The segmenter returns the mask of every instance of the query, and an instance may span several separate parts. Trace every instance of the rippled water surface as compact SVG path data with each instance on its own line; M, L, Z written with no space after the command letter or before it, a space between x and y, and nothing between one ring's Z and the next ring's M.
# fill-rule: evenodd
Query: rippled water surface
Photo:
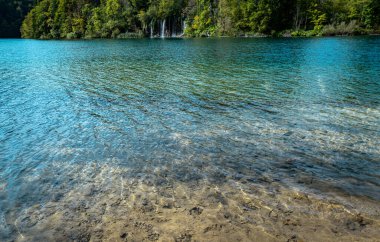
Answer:
M8 239L23 238L43 220L49 218L46 204L56 204L53 213L76 201L69 200L77 194L86 194L89 207L117 195L124 199L133 187L146 186L160 191L159 196L180 184L193 190L206 184L210 187L236 186L242 184L241 190L261 187L263 191L270 193L274 183L282 187L299 190L322 196L327 195L368 199L378 203L380 195L380 39L376 37L355 38L269 39L191 39L187 40L65 41L0 40L0 238ZM143 189L140 195L126 200L141 199L149 192ZM31 221L36 211L45 211L35 222ZM78 239L77 234L66 234L64 238ZM207 204L201 205L207 210Z

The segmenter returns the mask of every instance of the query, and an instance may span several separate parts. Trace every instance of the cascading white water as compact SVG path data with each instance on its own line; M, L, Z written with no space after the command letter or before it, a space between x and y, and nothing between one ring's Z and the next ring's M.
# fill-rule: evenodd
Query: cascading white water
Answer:
M175 20L173 21L172 22L171 37L173 38L177 37L176 26L176 21Z
M153 38L154 37L153 28L153 21L151 21L150 26L150 38Z
M166 24L166 20L165 18L162 22L161 33L161 38L165 38L165 30Z

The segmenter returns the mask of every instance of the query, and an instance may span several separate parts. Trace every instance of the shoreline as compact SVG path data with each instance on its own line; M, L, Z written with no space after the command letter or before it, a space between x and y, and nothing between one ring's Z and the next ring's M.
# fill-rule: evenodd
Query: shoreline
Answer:
M88 40L88 41L95 40L145 40L149 39L153 40L178 39L301 39L324 38L344 38L367 37L379 37L380 34L367 34L365 35L345 35L323 36L289 36L291 37L283 36L228 36L206 37L167 37L163 38L159 37L149 38L151 37L131 38L83 38L69 39L65 38L55 39L38 39L28 38L16 37L4 38L0 38L0 40L40 40L44 41L44 40L48 41L55 40L59 41L61 40L65 41Z

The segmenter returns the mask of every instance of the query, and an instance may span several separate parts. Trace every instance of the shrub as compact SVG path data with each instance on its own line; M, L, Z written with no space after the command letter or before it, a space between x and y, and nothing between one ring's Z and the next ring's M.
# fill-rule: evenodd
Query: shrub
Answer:
M365 30L361 29L359 25L357 24L356 20L354 20L347 24L344 22L341 23L337 25L332 25L334 24L324 26L324 27L322 30L322 35L326 36L345 35L351 35L360 34L365 32Z
M122 33L117 36L118 39L128 39L139 38L143 38L144 36L143 32L141 31L137 32L130 32Z
M77 39L78 37L78 35L76 33L72 32L70 34L69 32L66 36L66 39Z

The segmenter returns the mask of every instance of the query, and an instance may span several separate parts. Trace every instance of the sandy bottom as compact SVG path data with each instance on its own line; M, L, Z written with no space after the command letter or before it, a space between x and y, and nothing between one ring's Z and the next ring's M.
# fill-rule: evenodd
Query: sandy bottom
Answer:
M36 175L30 172L30 176L24 178L24 202L20 197L8 205L9 210L0 213L0 227L1 241L225 241L380 241L380 204L376 201L334 194L316 195L318 192L307 192L293 186L286 187L282 184L264 176L254 183L243 176L227 177L220 179L173 179L170 169L164 168L146 171L137 174L131 169L109 166L89 165L85 167L72 165L64 168L57 163L55 167L46 167ZM0 193L0 197L3 202L8 199L10 187L3 183ZM45 178L54 176L55 184ZM35 198L47 197L44 201Z

